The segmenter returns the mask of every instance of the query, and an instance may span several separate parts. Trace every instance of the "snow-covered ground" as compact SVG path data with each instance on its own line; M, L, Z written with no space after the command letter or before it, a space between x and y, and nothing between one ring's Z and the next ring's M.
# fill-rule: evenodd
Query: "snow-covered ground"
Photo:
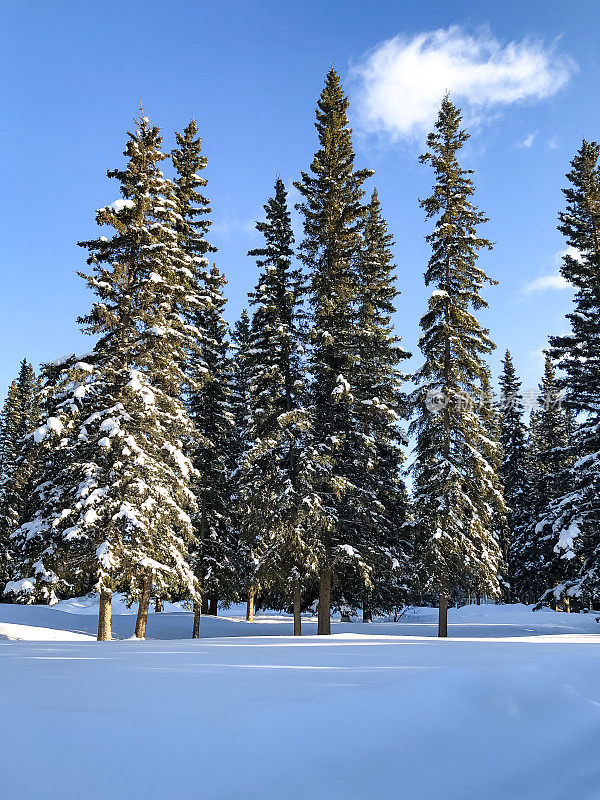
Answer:
M281 615L260 615L253 625L244 621L238 608L219 618L202 618L202 640L190 641L191 613L176 607L149 617L148 640L97 643L84 637L95 632L95 603L85 599L50 608L0 605L0 713L0 796L127 800L181 797L209 800L292 800L323 797L332 800L591 800L600 799L600 626L595 616L531 610L523 606L473 606L450 611L449 640L436 640L435 610L414 608L397 623L334 623L332 637L291 637L291 620ZM133 633L133 611L116 602L113 631L124 639ZM315 621L306 621L304 631L314 633Z

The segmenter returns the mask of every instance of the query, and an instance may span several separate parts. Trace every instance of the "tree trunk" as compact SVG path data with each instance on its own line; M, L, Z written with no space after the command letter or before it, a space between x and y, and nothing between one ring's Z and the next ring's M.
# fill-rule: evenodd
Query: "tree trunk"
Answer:
M135 629L135 637L139 639L144 639L146 634L146 629L148 614L152 585L152 569L146 569L144 573L141 598L139 603Z
M476 604L479 605L481 604L481 595L482 594L478 593L476 595Z
M564 601L565 611L569 614L571 610L570 605L570 598L567 596L566 595Z
M194 617L193 624L192 639L199 639L200 628L201 610L201 605L200 601L196 599L193 604Z
M255 587L251 586L248 593L247 601L246 616L246 620L253 623L254 615L254 607Z
M301 591L299 582L296 582L294 588L293 608L294 624L294 628L293 632L294 636L301 636Z
M440 593L439 600L439 612L438 633L438 637L447 637L447 618L448 598L444 595Z
M155 602L155 613L161 613L163 610L162 605L162 601L160 597L156 597Z
M365 593L363 598L362 619L362 623L368 623L372 622L372 612L369 595Z
M209 599L209 603L208 614L210 615L217 616L218 610L218 597L212 597Z
M332 573L329 565L325 565L320 572L319 601L318 608L318 624L317 635L330 635L331 631L330 613Z
M112 608L111 604L112 594L110 590L102 589L100 592L99 613L98 622L97 641L109 641L112 639L111 624L111 620Z
M207 615L209 606L208 605L208 597L205 595L202 596L201 605L201 614L203 615Z

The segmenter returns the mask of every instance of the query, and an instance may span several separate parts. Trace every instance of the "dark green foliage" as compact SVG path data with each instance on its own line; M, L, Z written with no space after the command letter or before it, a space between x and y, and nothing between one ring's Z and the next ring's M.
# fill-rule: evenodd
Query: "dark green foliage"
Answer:
M0 422L0 588L4 585L11 575L12 568L9 562L12 558L11 535L26 518L30 505L32 475L34 468L34 453L28 438L36 424L41 412L41 390L40 383L31 364L24 359L21 363L18 377L12 383L3 407Z
M294 263L293 235L285 188L282 180L277 178L273 197L265 204L266 220L255 225L264 238L264 244L248 253L256 258L260 272L256 288L249 296L253 312L250 326L244 329L245 343L238 344L238 365L247 372L248 414L243 424L247 446L237 474L239 485L238 505L244 544L248 552L250 565L249 580L255 585L281 592L284 604L291 601L295 584L305 582L315 568L315 546L307 520L312 504L310 459L307 452L309 416L305 407L306 395L304 360L306 337L302 304L305 290L302 272Z
M525 538L529 536L532 513L532 491L529 468L527 429L524 419L524 407L520 381L517 376L510 352L507 349L503 362L503 371L500 377L500 440L502 452L501 476L507 508L506 522L501 541L504 560L508 567L508 584L506 596L511 599L520 598L522 593L517 573L521 567L521 550Z

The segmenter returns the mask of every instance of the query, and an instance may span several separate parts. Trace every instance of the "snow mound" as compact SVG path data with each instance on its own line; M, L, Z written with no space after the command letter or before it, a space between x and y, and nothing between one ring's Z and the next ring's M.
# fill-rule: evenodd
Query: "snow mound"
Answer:
M86 634L69 631L25 625L6 623L0 623L0 640L19 641L92 641L96 638Z

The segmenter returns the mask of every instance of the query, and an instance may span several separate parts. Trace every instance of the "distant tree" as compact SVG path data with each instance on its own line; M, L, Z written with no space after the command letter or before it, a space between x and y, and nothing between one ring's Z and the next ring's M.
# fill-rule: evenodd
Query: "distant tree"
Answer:
M500 440L502 451L501 475L507 509L506 523L501 543L504 559L508 566L508 585L504 594L513 600L519 597L515 576L520 567L521 559L519 553L524 537L528 536L532 515L532 488L530 480L528 453L527 427L524 421L524 408L520 382L510 353L507 349L503 362L503 371L500 377L500 423L501 427Z
M18 377L11 384L0 416L0 586L4 586L10 577L11 542L10 537L24 520L29 506L31 487L31 478L34 466L32 453L27 437L36 425L41 412L40 383L31 364L24 359L21 363Z

